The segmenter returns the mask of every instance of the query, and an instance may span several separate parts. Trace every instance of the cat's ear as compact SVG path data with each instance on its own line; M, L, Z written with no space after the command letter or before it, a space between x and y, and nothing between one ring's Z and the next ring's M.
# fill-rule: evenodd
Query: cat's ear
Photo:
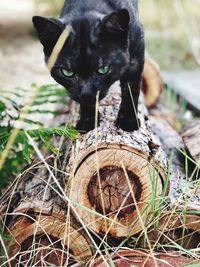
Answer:
M118 35L123 34L127 34L129 30L129 26L130 18L128 10L124 9L119 9L121 10L116 11L105 17L104 18L102 22L102 29L107 32L113 34Z
M45 53L51 53L52 50L65 27L62 23L62 22L56 19L52 18L47 18L39 16L35 16L32 18L33 24L37 32L39 38L44 48Z

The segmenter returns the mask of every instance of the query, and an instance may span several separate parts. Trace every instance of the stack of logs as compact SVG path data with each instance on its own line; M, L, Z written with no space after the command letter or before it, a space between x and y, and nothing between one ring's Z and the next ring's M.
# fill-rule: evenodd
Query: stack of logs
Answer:
M151 60L146 60L143 83L144 101L141 95L139 106L139 117L142 127L137 131L129 133L115 127L115 122L120 103L120 89L118 84L114 84L111 88L109 94L100 104L101 122L99 127L86 134L82 134L75 142L64 140L61 148L62 156L50 156L42 157L20 175L4 195L1 200L1 211L6 233L10 235L11 239L7 245L8 252L7 261L11 266L47 266L43 263L53 264L57 266L109 266L112 258L112 266L155 266L179 266L189 263L197 263L196 259L186 257L175 252L167 254L167 248L170 241L175 242L186 249L196 248L200 241L200 217L193 212L199 208L193 200L189 199L185 208L182 192L177 196L176 184L184 180L184 170L176 150L174 150L174 159L168 164L172 148L183 147L182 139L166 121L159 106L155 107L149 115L146 107L153 107L161 94L163 85L158 68ZM74 121L78 120L78 112L74 112L73 117ZM124 242L128 240L131 246ZM161 249L162 245L166 250ZM136 249L143 247L143 250Z

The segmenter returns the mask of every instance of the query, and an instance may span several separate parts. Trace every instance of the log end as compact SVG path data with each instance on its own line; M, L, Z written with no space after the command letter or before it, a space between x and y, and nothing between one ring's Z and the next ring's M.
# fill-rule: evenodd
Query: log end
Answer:
M140 154L121 148L108 147L103 149L99 149L97 153L94 151L88 155L74 168L74 172L69 179L68 188L68 194L76 205L77 212L87 226L88 225L93 230L98 233L107 233L110 237L119 238L129 236L137 233L141 231L151 218L152 208L162 194L164 177L162 177L163 173L158 171L148 160L143 154Z
M23 261L28 266L35 264L42 267L45 262L58 266L63 266L70 262L76 263L87 262L93 254L93 251L89 239L83 230L79 230L79 227L75 221L66 222L66 220L62 220L49 215L44 215L35 213L34 216L29 216L27 211L17 211L16 213L24 214L11 221L12 225L8 227L9 234L12 238L7 245L9 257L13 259L12 266L15 266ZM69 220L72 220L71 215Z
M149 108L154 106L158 100L163 90L164 86L160 71L158 66L153 60L149 58L145 58L144 70L143 75L142 90L144 94L145 103Z

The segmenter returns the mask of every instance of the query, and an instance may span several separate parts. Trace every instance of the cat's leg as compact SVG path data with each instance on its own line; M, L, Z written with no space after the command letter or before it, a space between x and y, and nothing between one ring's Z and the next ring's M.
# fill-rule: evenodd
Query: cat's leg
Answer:
M96 120L95 115L96 117L95 110L95 105L81 105L80 108L80 119L76 126L76 129L81 131L85 131L87 132L95 128L95 122ZM100 114L96 115L98 116L97 120L99 125Z
M138 130L140 126L140 124L137 113L138 105L138 100L140 92L140 90L141 82L139 78L137 82L127 82L121 81L122 99L122 100L121 104L116 123L116 125L126 131L131 131Z

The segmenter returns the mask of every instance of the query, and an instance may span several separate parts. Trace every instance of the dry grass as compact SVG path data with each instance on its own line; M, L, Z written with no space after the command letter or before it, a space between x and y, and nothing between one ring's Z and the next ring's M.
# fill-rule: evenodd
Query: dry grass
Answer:
M47 179L41 178L41 182L45 184L40 208L37 212L37 216L35 219L25 212L16 212L4 214L4 223L7 216L18 216L34 220L35 227L33 229L33 240L28 248L24 251L17 251L12 258L9 255L9 249L8 242L3 238L0 239L2 246L2 260L3 264L11 265L13 259L17 259L19 265L24 266L52 266L49 256L55 253L60 262L62 262L61 266L92 266L96 257L100 255L106 266L115 266L111 256L124 248L128 249L132 248L137 249L145 249L149 251L147 256L146 261L150 258L154 261L154 266L157 266L156 252L161 251L167 255L173 255L172 251L176 251L181 255L200 260L200 251L199 246L190 246L195 239L199 237L198 231L188 232L188 221L187 206L191 199L186 200L182 211L177 203L172 209L166 200L165 193L157 200L156 193L152 195L151 203L147 204L153 207L153 216L150 222L146 226L146 222L142 220L143 215L139 211L131 185L122 161L121 163L127 180L123 181L129 185L129 192L122 203L113 220L109 219L105 214L100 214L71 200L70 195L66 195L66 192L60 183L55 174L62 172L66 177L68 173L58 168L55 160L53 170L42 151L31 137L27 135L31 144L34 148L37 156L40 160L47 172ZM116 224L117 214L124 208L123 205L130 194L134 200L138 216L138 220L132 223L141 224L142 230L140 234L136 236L128 236L119 242L110 243L109 232L112 226ZM62 221L63 235L57 240L52 239L51 234L43 221L45 216L43 212L47 195L50 189L53 190L54 194L69 206L66 219ZM84 232L91 247L94 254L89 257L86 264L80 263L80 257L74 257L71 251L72 241L73 234L78 232L80 231L79 235ZM98 243L96 233L89 230L91 224L96 224L96 220L87 225L77 212L77 205L82 209L88 213L95 214L102 223L108 224L107 231L102 235L98 237ZM73 230L69 227L72 215L70 211L74 212L79 223L79 227ZM156 188L158 176L153 174L153 177L149 177L152 181L152 188ZM74 154L74 159L73 164L76 165L76 158L79 152L79 148L75 146L72 150ZM173 155L169 160L168 178L170 177L173 160ZM199 186L197 182L190 197L192 198ZM178 235L176 221L180 219L179 231ZM48 243L42 244L42 237L48 240ZM13 190L17 187L19 180L16 180ZM98 99L97 97L96 114L98 114ZM99 171L98 156L97 154L97 171ZM58 223L51 227L60 227ZM107 256L110 259L109 264L106 260ZM188 176L187 179L190 180L194 177ZM192 160L185 154L188 161ZM100 189L101 187L101 180L99 176ZM196 164L196 171L200 166ZM58 248L58 243L63 245ZM184 197L180 194L180 200ZM12 191L10 196L14 195ZM194 225L198 224L197 220ZM63 145L61 141L60 147ZM196 218L198 218L198 210ZM29 172L32 172L30 167ZM40 232L40 237L37 236Z
M100 256L104 262L106 266L115 266L112 257L113 253L118 251L124 247L128 250L128 247L139 248L145 249L150 252L148 257L152 257L154 262L154 266L157 266L156 256L155 252L158 250L171 255L170 251L175 250L184 255L196 259L200 260L200 250L199 245L196 247L187 247L187 243L191 243L196 230L192 232L187 232L187 205L190 199L185 202L185 207L181 211L178 205L169 210L170 207L164 195L159 199L153 194L150 205L155 208L153 217L147 227L142 219L142 215L138 209L134 194L125 170L123 163L123 158L121 163L126 177L129 188L129 193L134 200L138 217L138 221L134 223L140 223L142 227L142 231L138 236L132 237L129 236L120 242L114 242L114 246L110 241L109 234L109 227L106 227L107 231L102 236L98 236L98 242L96 241L97 237L96 233L90 231L90 225L86 225L77 212L76 208L78 204L73 202L59 182L55 174L62 171L56 167L56 160L54 163L55 168L52 170L42 151L30 136L27 134L30 143L33 147L38 158L46 169L48 174L48 179L41 181L45 183L41 207L35 220L25 212L11 213L4 214L2 221L5 222L5 216L13 215L28 218L35 221L36 226L33 230L33 240L28 249L22 252L19 249L11 259L9 256L9 247L5 237L1 237L0 240L2 247L2 266L6 265L10 266L13 259L18 259L18 266L38 266L39 261L41 266L54 266L48 261L47 257L52 252L58 255L61 251L61 258L62 266L70 266L79 266L72 260L70 247L71 245L71 237L74 232L80 231L85 233L94 253L90 258L87 263L82 264L82 266L92 266L94 260L94 256ZM63 221L64 235L56 241L52 240L52 235L45 229L46 225L42 223L43 208L47 195L49 189L53 190L54 194L68 205L66 224ZM79 223L79 227L72 233L68 228L68 224L71 220L71 215L70 211L73 211ZM85 207L79 207L90 213L95 213L104 224L110 223L110 219L104 214L100 214ZM41 245L41 238L37 239L38 229L40 229L40 234L49 240L49 244ZM180 228L182 233L177 236L175 223L178 217L181 222ZM123 207L123 202L111 224L112 225L116 224L117 215ZM157 184L158 176L150 178L153 184ZM194 195L199 188L199 183L196 184L193 191ZM167 220L159 227L163 219L167 214ZM173 156L169 160L169 166L171 166L173 161ZM97 157L97 173L99 172L98 155ZM63 244L59 249L55 246L59 243ZM10 146L6 150L6 156L9 154ZM74 146L73 150L75 154L79 152ZM152 235L156 229L157 235L152 237ZM168 175L170 175L171 169L168 169ZM100 189L101 187L101 180L99 176ZM23 262L25 254L27 260ZM154 203L159 203L158 208ZM106 258L107 256L109 259L109 264ZM64 259L67 253L66 262ZM179 198L184 198L181 194ZM46 250L46 254L41 251ZM75 261L79 261L76 256ZM199 165L195 166L198 170ZM66 171L65 176L69 175ZM97 102L97 111L98 109L98 100ZM4 223L3 227L7 228ZM125 196L124 202L127 200ZM189 156L185 155L186 159ZM74 166L77 163L73 162ZM189 180L193 177L188 177ZM197 210L197 215L200 213ZM4 157L2 163L6 158ZM96 222L93 220L92 224ZM187 239L184 238L186 234ZM168 226L171 221L173 222ZM161 0L159 3L163 3ZM97 123L97 115L96 120Z

